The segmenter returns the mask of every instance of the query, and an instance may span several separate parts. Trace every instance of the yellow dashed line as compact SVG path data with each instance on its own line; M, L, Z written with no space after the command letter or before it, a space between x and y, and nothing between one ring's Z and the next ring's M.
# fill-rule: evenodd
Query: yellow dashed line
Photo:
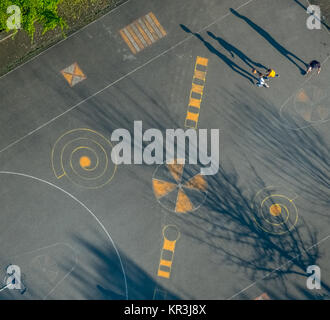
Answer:
M201 71L199 66L206 68L208 65L208 60L209 59L197 56L195 66L192 86L190 94L190 98L185 123L185 127L190 128L197 128L198 123L199 115L202 99L205 84L206 76L206 71ZM203 81L203 84L198 84L194 83L195 78L196 79ZM200 98L192 98L193 94L200 95ZM195 112L191 112L192 107L195 108Z

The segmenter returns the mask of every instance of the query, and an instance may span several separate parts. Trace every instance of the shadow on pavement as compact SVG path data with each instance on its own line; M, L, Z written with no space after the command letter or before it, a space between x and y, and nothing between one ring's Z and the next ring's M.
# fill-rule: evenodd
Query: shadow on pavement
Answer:
M258 80L257 78L252 75L251 70L250 71L250 72L242 68L233 61L216 49L198 33L193 33L190 29L185 26L181 24L180 25L181 27L185 32L190 33L200 40L210 52L216 55L224 62L234 71L250 81L250 82L254 84L254 83L253 79ZM235 53L237 54L242 58L243 58L242 53L240 53L236 48Z
M261 64L254 61L247 56L240 50L234 46L232 45L222 38L218 36L215 36L212 32L208 31L208 35L212 38L218 41L220 45L230 53L233 59L235 57L234 54L235 54L246 64L252 69L257 68L255 67L262 68L266 70L268 69L268 68Z
M252 28L257 32L266 40L281 54L291 62L300 70L302 74L305 74L308 65L301 59L297 56L285 48L277 41L266 31L251 20L245 16L244 16L240 14L235 10L231 8L230 11L237 17L245 21ZM298 63L299 62L304 65L303 69Z

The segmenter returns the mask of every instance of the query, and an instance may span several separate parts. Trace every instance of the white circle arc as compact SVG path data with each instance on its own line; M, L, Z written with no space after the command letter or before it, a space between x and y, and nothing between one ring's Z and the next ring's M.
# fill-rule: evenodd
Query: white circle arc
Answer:
M0 174L4 174L11 175L20 176L32 179L41 182L45 183L50 186L58 190L59 190L67 195L82 206L83 208L87 210L100 226L107 236L109 240L113 246L116 252L117 256L119 260L123 275L125 286L125 293L127 301L128 299L128 291L126 274L123 265L121 257L119 252L111 236L107 230L98 218L87 206L74 196L65 190L54 184L45 180L27 174L16 172L4 171L0 171Z

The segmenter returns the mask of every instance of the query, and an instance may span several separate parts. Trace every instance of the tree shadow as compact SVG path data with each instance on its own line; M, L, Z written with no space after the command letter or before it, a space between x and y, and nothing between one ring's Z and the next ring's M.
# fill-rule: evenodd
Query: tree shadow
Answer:
M190 33L193 35L202 42L209 51L219 57L222 61L226 63L228 67L229 67L234 71L250 81L250 82L254 84L254 80L259 80L251 74L251 70L250 72L242 68L233 61L216 49L198 33L193 33L190 29L185 26L181 24L180 25L181 27L185 32ZM236 49L235 53L237 54L238 52ZM241 53L240 56L242 56Z
M234 54L235 54L246 64L251 68L253 69L257 67L260 68L267 70L268 68L261 64L254 61L243 53L243 52L234 46L232 45L222 38L218 36L215 36L212 32L208 31L207 30L207 34L212 38L218 41L220 45L230 53L233 59L235 57Z
M273 37L270 34L247 17L240 14L235 10L231 8L230 11L237 17L243 20L249 25L274 47L278 52L286 58L292 63L300 70L302 74L306 74L306 69L308 65L301 59L296 55L291 52L285 48ZM304 65L305 68L303 68L297 63L299 62Z
M113 300L126 300L126 294L124 289L122 271L119 267L117 256L105 249L96 246L92 243L78 235L73 235L73 240L83 246L92 258L91 263L87 268L79 266L74 270L70 276L73 280L71 290L75 290L84 296L84 299ZM145 300L160 299L156 292L161 292L165 294L163 299L176 300L180 298L158 283L131 259L121 252L121 257L124 264L124 271L126 276L128 291L128 300Z
M285 289L288 276L306 277L306 270L309 265L316 264L321 255L317 244L319 239L317 230L301 216L294 230L284 224L286 233L280 236L267 233L257 225L256 221L262 223L257 217L259 212L258 203L255 203L255 196L259 190L268 186L252 163L247 160L251 179L242 180L240 172L232 165L222 166L216 175L207 177L208 195L200 210L189 213L189 218L183 215L173 217L172 220L179 224L181 232L208 246L220 262L242 271L252 280L268 275L267 279L277 279ZM316 201L329 202L328 189L323 189L327 184L329 173L328 149L320 135L313 128L299 131L290 130L283 126L273 104L256 97L241 88L239 93L227 93L227 101L231 101L233 108L229 108L226 117L232 124L235 135L238 127L244 138L244 145L236 144L242 154L246 154L246 160L254 153L260 165L260 159L268 169L279 175L296 190L306 190L313 184L313 190L309 196ZM129 92L119 86L115 87L116 92L109 94L106 108L98 101L89 101L88 109L83 108L79 109L79 117L91 125L96 125L109 133L117 127L129 128L136 117L128 112L133 104L145 128L151 127L164 131L168 128L181 127L179 119L171 113L167 101L158 96L156 91L148 92L148 88L142 86L134 81L130 81L130 89L134 87L136 91ZM150 177L144 175L135 177L150 189ZM143 194L150 200L153 196L152 192ZM140 95L139 101L135 98L138 91ZM279 154L278 160L274 158L274 153ZM294 125L295 119L287 119Z

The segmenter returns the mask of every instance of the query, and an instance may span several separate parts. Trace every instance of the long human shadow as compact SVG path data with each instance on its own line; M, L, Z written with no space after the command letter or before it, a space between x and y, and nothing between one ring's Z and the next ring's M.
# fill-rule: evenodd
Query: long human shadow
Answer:
M259 80L255 77L249 72L245 70L238 65L226 56L216 49L198 33L195 33L185 26L181 24L180 25L180 26L184 31L193 35L198 39L207 47L209 51L217 56L224 62L234 71L250 81L250 82L254 83L253 79L257 80Z
M307 12L307 7L304 5L298 0L292 0L295 2ZM330 32L330 27L326 22L322 20L322 18L318 20L328 29L326 30L329 30Z
M241 60L251 68L256 68L254 67L262 68L266 70L267 68L263 65L260 63L254 61L243 53L243 52L234 46L232 45L222 38L218 36L215 36L212 32L208 31L207 30L207 34L212 38L218 41L220 45L230 53L233 58L235 57L234 55L238 56Z
M281 54L291 62L300 70L302 74L305 74L307 66L307 64L301 59L296 55L282 46L277 40L266 31L247 17L240 14L235 10L231 8L230 11L237 17L243 20L249 25L257 32L266 40ZM294 60L296 60L302 64L303 64L305 68L303 68Z

